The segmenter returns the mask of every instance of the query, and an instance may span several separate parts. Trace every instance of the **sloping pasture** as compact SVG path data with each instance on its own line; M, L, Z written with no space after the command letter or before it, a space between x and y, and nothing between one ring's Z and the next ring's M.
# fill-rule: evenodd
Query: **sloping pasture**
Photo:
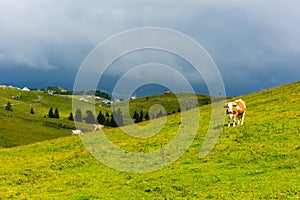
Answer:
M206 133L210 117L210 105L200 107L200 123L195 139L186 152L176 161L157 171L146 173L126 173L108 167L97 160L89 153L78 136L70 136L23 146L0 150L0 198L35 199L294 199L300 197L300 128L299 124L300 116L300 82L283 86L236 98L243 98L247 104L247 111L244 125L237 127L225 127L214 149L205 158L199 159L199 151ZM153 152L168 144L174 137L181 124L181 112L167 117L165 125L159 133L150 138L140 139L128 136L118 128L111 128L104 130L108 138L116 145L129 151L140 153ZM198 108L188 110L191 121ZM226 121L224 117L224 125Z

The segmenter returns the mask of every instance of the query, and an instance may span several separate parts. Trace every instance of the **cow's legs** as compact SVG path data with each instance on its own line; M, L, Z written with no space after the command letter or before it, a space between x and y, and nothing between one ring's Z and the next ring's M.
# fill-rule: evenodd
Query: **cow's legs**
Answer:
M228 126L231 126L231 120L233 124L233 126L236 126L237 120L237 116L232 114L229 114L228 117Z
M237 117L237 125L243 125L244 121L244 117L245 113L241 114L240 113Z
M244 112L241 117L241 124L242 126L244 122L245 112Z
M233 118L233 127L237 126L236 125L236 115L234 115Z
M237 118L237 125L240 125L241 123L241 115L238 115Z
M232 115L230 113L228 116L228 126L232 125L229 123L231 123Z

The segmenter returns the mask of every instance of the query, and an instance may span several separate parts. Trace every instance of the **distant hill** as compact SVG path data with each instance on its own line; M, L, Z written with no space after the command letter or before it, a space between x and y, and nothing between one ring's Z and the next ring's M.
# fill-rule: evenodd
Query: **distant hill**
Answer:
M49 86L45 88L35 89L41 91L42 91L46 93L52 94L69 95L73 95L71 94L78 95L93 95L101 97L107 99L111 99L110 95L108 93L97 90L81 91L77 91L69 90L65 88L58 86Z

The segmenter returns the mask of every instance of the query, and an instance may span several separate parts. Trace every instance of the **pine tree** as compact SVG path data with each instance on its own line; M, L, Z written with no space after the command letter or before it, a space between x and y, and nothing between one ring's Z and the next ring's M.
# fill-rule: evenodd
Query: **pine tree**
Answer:
M105 121L105 124L103 125L107 126L111 126L111 122L110 117L107 117Z
M77 109L75 115L75 121L80 122L82 122L82 113L80 109Z
M138 116L137 111L134 111L133 119L136 120L137 118L137 114Z
M87 110L86 113L87 117L86 115L86 120L85 120L87 124L95 124L96 123L95 118L92 112L93 111Z
M34 114L35 113L33 109L33 107L32 109L31 107L30 114Z
M149 120L150 119L149 114L148 112L147 112L144 117L145 120Z
M49 110L48 115L46 115L50 118L53 118L54 116L53 110L52 106Z
M98 123L104 125L105 123L105 117L102 113L101 111L100 111L97 117L97 119Z
M156 118L159 118L163 116L163 111L162 113L161 109L159 113L157 113Z
M71 121L74 121L73 115L72 112L71 112L68 119Z
M7 111L13 111L12 106L10 102L8 102L5 108Z
M142 110L140 111L139 122L142 122L144 117L143 115L143 111Z
M134 118L134 123L139 123L140 121L140 117L138 113L137 112L136 110L134 113L133 120Z
M122 113L119 107L117 111L116 111L114 116L115 120L117 126L123 126L124 125Z
M137 113L135 110L132 118L134 122L135 123L136 123L136 119L138 114Z
M115 117L113 117L117 114L114 112L111 114L111 117L110 126L115 127L117 127L117 124L115 120Z
M60 115L59 117L59 112L57 108L56 107L54 114L53 113L53 118L55 118L59 119Z

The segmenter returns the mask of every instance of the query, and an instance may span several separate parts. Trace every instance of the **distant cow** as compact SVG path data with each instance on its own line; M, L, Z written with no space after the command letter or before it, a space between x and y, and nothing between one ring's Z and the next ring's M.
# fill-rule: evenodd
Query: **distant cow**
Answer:
M77 129L78 130L73 130L71 131L72 135L78 135L83 134L81 130Z
M103 129L104 125L100 124L93 124L92 129L93 132L97 130L99 130Z
M228 115L228 125L229 127L232 119L233 123L233 127L234 126L236 125L236 119L237 121L237 125L242 125L243 125L244 121L245 114L246 110L246 106L245 102L241 99L235 100L237 101L226 103L228 104L224 107L227 108L226 112Z

